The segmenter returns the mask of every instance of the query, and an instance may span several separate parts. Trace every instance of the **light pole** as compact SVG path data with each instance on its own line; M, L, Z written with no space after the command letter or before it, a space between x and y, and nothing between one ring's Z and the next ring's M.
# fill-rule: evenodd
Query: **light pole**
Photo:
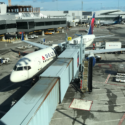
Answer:
M119 8L119 0L118 1L118 10Z
M53 2L57 1L56 3L57 9L58 10L58 0L53 0Z
M82 2L82 12L83 10L83 0Z
M102 8L102 2L101 4L101 10Z
M83 11L83 0L82 2L82 8L81 15ZM81 27L82 25L82 14L81 16Z

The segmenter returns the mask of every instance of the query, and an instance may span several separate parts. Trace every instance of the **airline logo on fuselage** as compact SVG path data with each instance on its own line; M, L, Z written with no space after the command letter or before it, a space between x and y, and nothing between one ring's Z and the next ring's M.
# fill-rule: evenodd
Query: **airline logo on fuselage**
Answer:
M45 58L46 57L42 56L42 59L45 60Z
M52 53L45 54L45 58L43 55L42 58L44 61L46 56L46 58L48 58L54 56L54 52L50 52Z

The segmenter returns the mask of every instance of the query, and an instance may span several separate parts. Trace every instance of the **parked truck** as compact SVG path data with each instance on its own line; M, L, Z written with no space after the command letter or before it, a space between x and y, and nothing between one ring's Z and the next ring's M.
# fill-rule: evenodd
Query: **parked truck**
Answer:
M115 81L118 82L125 82L125 64L118 64L117 71L117 73Z
M1 64L5 64L9 62L11 60L8 58L0 57Z

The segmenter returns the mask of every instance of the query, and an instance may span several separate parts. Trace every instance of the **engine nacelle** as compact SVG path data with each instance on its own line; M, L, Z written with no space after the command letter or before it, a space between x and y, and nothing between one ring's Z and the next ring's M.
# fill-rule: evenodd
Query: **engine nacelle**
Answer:
M88 55L87 60L89 60L89 58L93 58L93 68L95 66L96 62L96 58L93 56L89 56Z

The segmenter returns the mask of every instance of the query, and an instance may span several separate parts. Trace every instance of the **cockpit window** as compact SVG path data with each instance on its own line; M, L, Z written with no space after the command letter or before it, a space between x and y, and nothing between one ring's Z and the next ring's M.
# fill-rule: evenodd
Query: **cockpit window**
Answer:
M13 70L16 71L29 70L32 68L29 66L20 67L14 66Z
M30 68L32 67L28 66L28 70L32 69Z
M28 70L27 66L24 66L24 70Z
M17 68L16 64L13 69L14 70L18 69Z
M17 67L16 71L20 71L23 70L23 67Z

